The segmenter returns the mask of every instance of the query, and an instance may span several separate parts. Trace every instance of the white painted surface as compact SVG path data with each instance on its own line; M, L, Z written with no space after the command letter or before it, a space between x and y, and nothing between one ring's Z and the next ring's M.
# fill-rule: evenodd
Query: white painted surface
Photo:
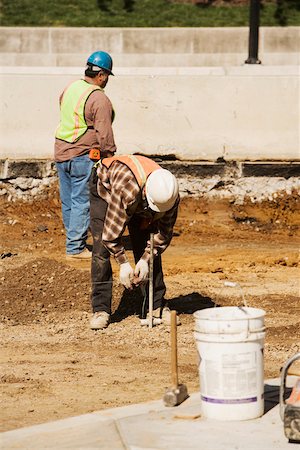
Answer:
M106 91L113 103L116 113L114 126L116 142L120 153L142 152L146 154L174 154L180 159L213 160L222 156L226 159L249 160L275 159L280 160L294 160L300 158L299 135L299 66L271 67L246 65L241 67L187 68L115 68L115 77L110 78ZM51 158L53 154L54 135L59 118L58 95L67 84L81 76L83 68L35 68L11 67L2 69L0 76L1 88L0 157L16 159L27 158Z

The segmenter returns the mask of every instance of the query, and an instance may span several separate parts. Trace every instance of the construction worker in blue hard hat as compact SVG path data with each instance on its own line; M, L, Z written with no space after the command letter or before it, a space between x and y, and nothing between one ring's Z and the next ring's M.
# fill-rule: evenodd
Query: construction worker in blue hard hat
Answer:
M97 71L97 67L102 69L106 71L111 75L113 75L112 70L113 63L112 60L111 56L107 53L102 51L98 51L91 54L87 61L87 65L93 70Z
M90 222L89 180L94 162L94 156L101 153L102 157L114 156L116 149L112 127L114 116L112 104L104 92L105 87L112 72L113 62L111 56L103 51L96 51L90 55L87 61L84 77L71 83L59 97L60 109L60 122L55 135L55 148L54 157L59 179L63 220L66 232L66 258L85 259L91 258L91 253L86 246L87 234Z

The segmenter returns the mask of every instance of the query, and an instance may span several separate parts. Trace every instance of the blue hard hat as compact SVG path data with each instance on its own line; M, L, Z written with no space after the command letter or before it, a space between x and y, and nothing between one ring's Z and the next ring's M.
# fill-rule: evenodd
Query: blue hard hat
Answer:
M111 56L107 53L103 51L97 51L93 53L92 53L89 58L88 57L87 63L98 67L103 69L107 71L112 75L113 75L112 71L113 63Z

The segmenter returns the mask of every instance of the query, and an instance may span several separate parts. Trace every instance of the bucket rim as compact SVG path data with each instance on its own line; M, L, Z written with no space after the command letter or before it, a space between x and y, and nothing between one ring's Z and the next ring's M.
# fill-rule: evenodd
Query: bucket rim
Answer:
M239 306L225 306L223 307L213 307L201 309L194 312L193 315L196 319L207 320L226 321L230 320L231 321L250 320L262 318L266 315L266 311L262 309L253 307ZM253 312L254 314L248 316L242 317L205 317L204 313L208 311L215 311L226 310L228 311L237 309L249 311Z

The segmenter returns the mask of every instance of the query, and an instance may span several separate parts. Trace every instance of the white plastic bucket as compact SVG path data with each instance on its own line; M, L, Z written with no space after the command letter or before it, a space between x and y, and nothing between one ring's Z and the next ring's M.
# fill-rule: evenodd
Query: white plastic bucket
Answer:
M203 416L219 420L247 420L259 417L264 413L264 370L263 357L265 330L264 322L265 310L248 307L215 307L194 312L195 322L195 336L199 358L199 366L201 409Z

